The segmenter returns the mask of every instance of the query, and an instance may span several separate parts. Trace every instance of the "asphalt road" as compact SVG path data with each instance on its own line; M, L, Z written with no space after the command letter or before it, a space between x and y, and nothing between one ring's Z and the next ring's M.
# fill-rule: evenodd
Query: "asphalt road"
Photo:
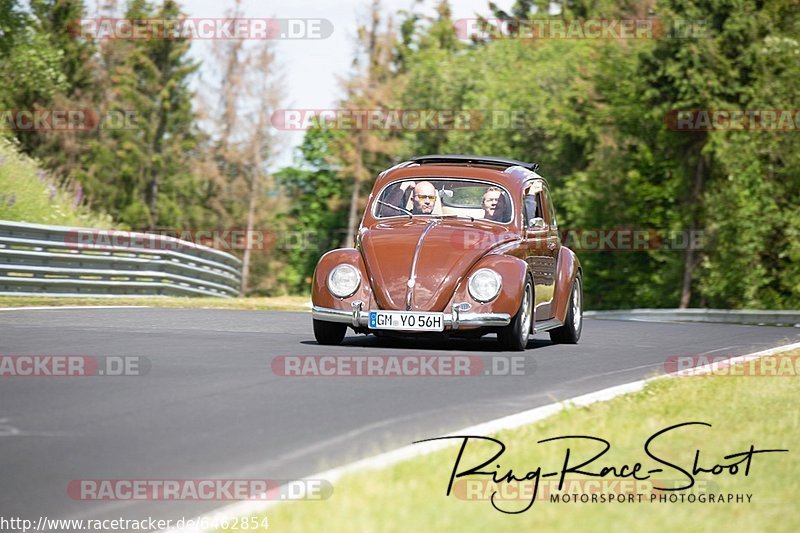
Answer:
M66 494L69 481L80 479L292 479L484 421L661 373L667 356L710 353L736 355L800 341L799 329L711 324L680 324L587 320L580 345L552 345L546 334L533 338L526 353L527 376L290 378L273 374L271 358L283 355L355 355L462 354L501 358L516 354L498 352L491 337L480 341L422 342L395 341L350 335L341 347L319 347L312 338L310 314L237 311L138 309L51 310L0 311L0 355L27 354L147 357L151 367L146 375L134 377L0 377L0 516L66 518L191 518L223 504L216 502L125 502L73 500Z

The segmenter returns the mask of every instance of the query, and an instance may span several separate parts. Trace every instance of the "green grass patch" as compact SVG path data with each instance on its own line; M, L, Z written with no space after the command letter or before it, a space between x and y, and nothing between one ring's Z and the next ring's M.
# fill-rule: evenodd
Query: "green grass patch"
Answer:
M71 192L56 185L53 178L38 166L36 161L19 152L14 144L7 139L0 137L0 220L57 225L82 226L103 229L111 229L113 225L110 217L92 212Z
M663 482L685 483L686 477L651 460L643 451L646 440L661 429L684 422L703 421L714 427L690 427L668 433L651 444L651 450L663 459L691 470L696 450L701 450L700 465L730 464L723 456L749 450L751 443L758 449L788 448L791 452L754 455L749 476L698 473L696 488L683 494L752 494L751 503L650 503L651 484L621 490L643 495L643 503L554 503L546 499L537 500L528 511L515 515L497 512L488 499L494 489L476 490L484 476L471 476L448 497L445 492L458 451L458 445L383 470L351 474L334 483L334 494L327 500L283 503L266 511L270 528L280 531L443 531L608 531L616 529L638 531L800 531L797 497L800 493L800 412L793 404L800 394L800 377L728 377L714 376L655 380L645 390L586 407L572 407L542 422L493 435L508 446L499 461L503 474L510 468L520 477L541 465L544 472L561 470L566 444L536 444L541 439L569 435L590 435L609 440L612 447L606 455L589 465L593 473L605 466L642 463L644 471L662 466L666 472L652 475ZM459 469L476 466L493 455L495 446L469 444ZM601 449L598 444L572 440L572 458L589 457ZM526 507L530 498L497 502L499 507L511 512ZM548 481L541 480L539 491L546 490ZM471 495L467 495L466 483L471 483ZM622 489L604 489L606 495ZM569 482L580 477L568 473ZM504 494L514 496L506 484Z
M310 297L303 296L260 297L242 298L224 298L202 297L198 298L186 297L122 297L92 298L56 297L0 296L0 307L72 306L148 306L162 308L260 310L283 311L309 311Z

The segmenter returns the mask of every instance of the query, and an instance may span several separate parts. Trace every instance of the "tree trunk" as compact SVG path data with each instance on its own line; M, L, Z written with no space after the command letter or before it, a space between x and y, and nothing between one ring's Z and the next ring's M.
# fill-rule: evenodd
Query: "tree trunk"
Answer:
M250 185L248 210L247 217L245 239L245 248L243 252L242 264L242 283L240 291L240 296L244 297L249 287L249 280L251 257L251 248L253 244L251 238L254 228L259 195L261 191L260 182L261 167L262 161L260 151L256 150L254 158L254 163L253 176Z
M356 163L357 163L350 203L347 234L343 243L343 247L351 247L355 245L355 235L357 230L358 218L358 207L360 196L360 187L363 171L363 149L364 145L363 138L363 130L360 130L357 135L356 152Z
M689 233L686 239L687 246L684 258L684 268L679 309L687 309L691 301L693 272L697 264L694 250L691 243L691 236L697 227L697 221L696 206L699 201L702 192L704 177L704 160L702 154L700 154L696 168L693 184L691 199L691 221L689 229Z
M158 212L157 203L159 188L162 156L163 152L162 140L166 129L166 120L165 113L162 109L160 113L159 125L157 130L153 148L153 157L159 164L155 164L151 159L150 166L150 180L146 191L147 204L150 215L150 221L148 229L152 231L158 227Z
M163 170L162 166L163 140L166 134L167 124L167 112L164 107L163 103L159 101L159 120L154 137L153 142L152 154L150 163L150 179L146 193L147 204L150 216L149 230L154 231L158 226L158 216L157 203L160 179L160 174ZM168 68L162 65L161 67L161 88L167 85L169 76L166 70Z
M247 216L245 246L242 259L242 285L239 294L244 297L250 289L250 274L252 259L252 248L254 244L253 234L256 223L262 220L259 211L259 206L265 184L263 178L267 178L266 185L271 192L273 188L270 176L264 169L264 163L269 160L273 147L273 139L269 131L271 112L279 105L280 93L274 84L272 77L273 62L274 58L270 46L260 49L258 55L246 60L244 64L253 64L255 70L261 74L253 95L258 101L258 111L250 133L248 155L245 159L246 167L251 169L252 175L250 182Z

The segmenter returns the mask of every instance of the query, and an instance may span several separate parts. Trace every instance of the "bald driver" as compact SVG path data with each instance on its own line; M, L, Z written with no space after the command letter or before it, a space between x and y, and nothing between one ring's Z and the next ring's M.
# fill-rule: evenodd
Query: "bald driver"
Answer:
M433 184L427 181L424 181L419 183L415 186L412 199L413 199L413 214L422 214L427 215L432 213L435 203L437 192Z

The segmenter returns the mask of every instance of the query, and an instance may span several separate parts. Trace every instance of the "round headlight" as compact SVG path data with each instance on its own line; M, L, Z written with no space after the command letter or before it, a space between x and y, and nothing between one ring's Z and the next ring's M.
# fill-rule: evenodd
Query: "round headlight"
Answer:
M359 271L354 266L347 264L340 264L330 271L327 281L328 287L332 294L338 297L343 298L348 297L355 293L359 286L361 277Z
M476 300L480 302L488 302L498 295L502 286L501 276L493 270L489 269L480 269L471 276L469 280L468 287L470 295Z

